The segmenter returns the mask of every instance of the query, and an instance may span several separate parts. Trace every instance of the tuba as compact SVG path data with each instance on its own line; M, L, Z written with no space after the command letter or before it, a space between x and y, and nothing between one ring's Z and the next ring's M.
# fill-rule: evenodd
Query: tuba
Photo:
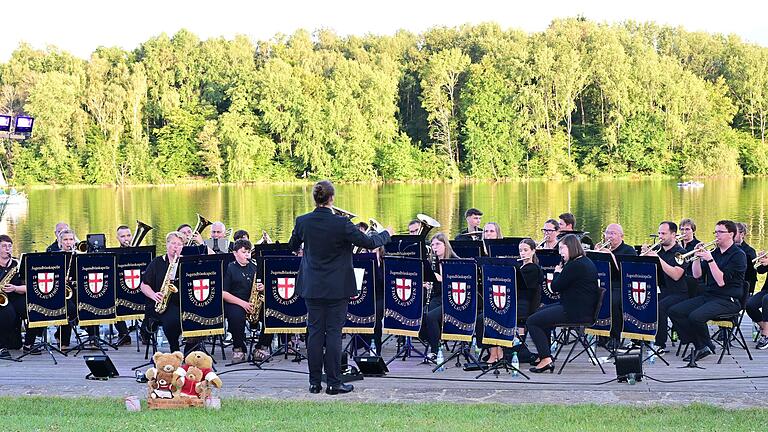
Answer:
M213 224L211 222L199 214L196 214L198 220L195 228L192 235L188 240L186 246L192 246L194 241L193 239L196 234L201 234L203 230Z
M146 224L139 220L137 220L137 226L135 232L136 233L131 242L130 247L138 247L144 238L153 227Z
M428 234L431 229L441 227L441 225L438 221L431 217L425 214L417 214L417 218L421 224L421 226L417 234L421 236L426 238Z

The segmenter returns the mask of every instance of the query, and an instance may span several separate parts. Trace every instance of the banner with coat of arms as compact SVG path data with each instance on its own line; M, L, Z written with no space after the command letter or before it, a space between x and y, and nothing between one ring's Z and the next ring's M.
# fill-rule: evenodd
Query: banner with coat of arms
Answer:
M296 282L302 257L292 256L263 256L265 295L264 312L265 310L264 333L299 333L306 332L307 324L307 310L305 301L300 297L296 288Z
M65 285L67 262L70 255L58 252L51 253L29 253L25 255L25 264L23 269L27 286L27 293L26 293L29 328L46 327L50 325L63 325L68 324L65 294Z
M554 268L560 263L562 259L557 250L545 249L535 251L539 262L539 264L545 276L545 280L542 286L541 304L546 305L559 303L560 298L560 294L552 291L551 284L554 277Z
M443 310L442 339L449 340L470 341L474 333L477 316L477 265L474 260L458 259L449 259L440 261L442 280L442 306Z
M610 336L611 325L620 325L620 323L612 323L611 312L611 272L612 270L611 255L597 252L587 251L587 255L594 263L596 267L598 276L598 286L605 290L597 321L592 327L585 329L585 332L591 334L599 336Z
M513 263L507 265L485 263L481 265L483 278L482 278L484 298L483 319L484 330L482 340L483 344L512 347L514 343L517 315L517 285L516 274L517 270Z
M623 328L622 337L653 341L657 332L658 322L658 276L659 266L657 257L623 257L619 258L621 270L621 284Z
M376 307L375 294L376 272L377 257L375 253L362 253L353 255L353 261L356 285L356 294L348 300L347 318L343 330L346 333L373 334L376 321Z
M423 287L423 262L419 259L396 257L385 257L383 266L384 276L384 310L383 333L407 336L418 336L422 321L424 294Z
M179 260L179 291L182 337L191 337L224 334L223 289L223 257L220 255L181 256Z
M77 286L77 313L79 325L84 326L91 325L110 324L116 322L116 285L115 268L116 256L112 253L75 254L75 279Z
M118 283L116 288L116 314L118 320L142 319L144 316L146 300L140 289L142 275L155 255L155 245L130 248L115 248L109 250L116 253L116 271Z

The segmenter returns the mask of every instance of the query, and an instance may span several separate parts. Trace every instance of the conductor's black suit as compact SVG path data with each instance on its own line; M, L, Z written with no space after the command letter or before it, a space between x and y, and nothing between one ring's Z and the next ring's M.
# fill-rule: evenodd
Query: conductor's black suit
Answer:
M318 207L313 211L298 217L289 242L290 248L297 251L303 242L303 256L297 278L296 289L305 300L308 312L307 323L308 327L307 346L310 385L320 385L324 365L327 378L327 386L336 388L341 385L340 370L342 344L341 331L346 318L348 299L356 294L356 285L353 267L352 250L353 244L368 249L374 249L387 243L390 238L388 231L368 236L363 233L347 218L333 214L329 207Z

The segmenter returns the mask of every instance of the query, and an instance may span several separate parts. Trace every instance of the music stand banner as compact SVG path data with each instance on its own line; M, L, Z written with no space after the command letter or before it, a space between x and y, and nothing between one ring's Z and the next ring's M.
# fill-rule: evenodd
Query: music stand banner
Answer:
M306 304L296 291L296 282L302 258L297 256L264 256L263 261L265 293L265 312L264 333L299 333L306 332L307 312Z
M126 248L117 249L116 260L118 285L117 285L116 308L117 320L141 319L144 317L146 300L140 289L141 281L141 276L155 256L155 246L142 246L144 247Z
M617 256L621 270L621 286L623 329L620 337L650 341L654 340L657 332L658 322L658 274L659 270L658 257Z
M80 326L111 324L116 321L116 299L115 254L110 253L75 254L75 280L77 284L77 310L78 322Z
M64 325L68 324L65 294L66 266L69 254L55 252L51 253L26 253L26 262L24 270L27 289L26 293L29 328L46 327L50 325Z
M353 261L356 284L356 292L355 296L351 297L348 304L347 317L343 330L346 333L373 334L376 321L376 315L375 290L376 274L375 272L377 257L375 253L362 253L353 255Z
M288 243L262 243L264 244L254 245L253 246L251 254L254 258L258 257L269 256L295 256Z
M481 263L484 300L484 317L483 321L484 331L482 342L484 344L510 347L514 346L517 316L517 282L516 278L517 269L511 261L508 265L501 264Z
M483 242L478 240L449 240L450 244L456 254L461 258L475 258L483 256Z
M545 282L542 286L541 304L546 305L559 303L560 299L560 294L552 291L551 284L554 277L554 268L562 261L562 257L558 253L557 249L542 249L535 252L539 261L539 264L545 276Z
M420 259L424 259L425 243L425 238L419 235L395 235L391 237L390 242L384 245L385 255Z
M443 315L442 334L441 338L446 340L471 341L474 332L477 315L477 265L474 260L458 259L448 259L440 262L442 278L442 309Z
M489 257L499 257L520 258L519 249L519 244L525 238L521 237L508 237L510 238L494 239L485 240L486 249Z
M180 256L179 261L179 290L182 337L193 337L224 334L223 291L223 263L220 255L203 255L199 256Z
M423 310L423 262L419 259L396 257L384 257L384 311L383 332L390 334L406 336L418 336L421 325Z
M585 329L585 332L599 336L610 336L610 330L612 325L611 312L611 285L612 259L610 254L587 251L587 255L594 263L596 267L598 276L598 283L599 287L605 289L605 292L596 323L592 327Z

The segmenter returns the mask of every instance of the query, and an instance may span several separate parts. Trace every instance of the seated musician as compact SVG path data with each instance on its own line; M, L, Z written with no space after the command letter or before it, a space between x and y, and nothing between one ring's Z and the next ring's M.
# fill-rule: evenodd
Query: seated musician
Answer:
M226 228L224 222L217 221L212 224L210 229L211 237L210 239L205 240L204 244L215 253L227 253L229 250L229 241L226 237Z
M233 361L242 361L247 350L245 340L245 326L248 315L253 314L255 305L251 303L254 278L258 279L257 265L251 261L251 242L245 239L239 239L233 245L235 261L229 263L224 274L223 287L224 310L228 325L228 331L232 334L233 346ZM267 334L262 331L252 358L256 361L264 361L269 355L269 347L272 341L273 335ZM254 330L259 321L263 322L263 302L260 307L259 315L256 320L251 322ZM257 291L264 293L264 285L260 281L256 285Z
M229 252L234 252L234 243L241 239L250 240L249 235L249 233L245 230L239 229L241 230L236 230L233 235L233 240L229 245Z
M161 291L166 280L166 275L178 289L178 274L168 275L169 264L174 262L178 259L186 237L181 232L173 231L166 235L166 254L156 257L151 261L146 270L142 275L140 289L147 299L145 313L145 321L150 321L161 324L172 352L180 350L179 339L181 332L180 302L178 293L171 293L165 311L158 314L155 309L157 303L163 300L164 295ZM185 347L185 352L191 349L195 346L188 341ZM149 325L149 330L153 331L152 325Z
M525 283L523 286L518 286L517 293L517 316L518 326L517 331L522 343L511 350L518 350L518 358L520 362L529 362L534 358L525 342L526 331L524 326L529 316L533 314L539 307L541 303L541 295L542 285L545 279L544 273L538 263L538 259L536 255L536 244L531 238L524 238L519 244L519 251L521 263L520 271Z
M746 254L733 242L737 232L736 224L730 220L722 220L717 222L714 233L716 248L710 252L701 243L694 248L697 259L691 264L693 276L703 281L704 291L702 295L683 301L671 307L667 312L680 336L681 343L693 343L696 352L695 362L714 353L714 347L710 339L707 322L721 314L737 313L741 308L741 299L745 292L744 276L747 265Z
M478 345L482 348L487 348L489 353L488 358L484 360L488 363L494 363L502 359L504 355L502 347L498 346L491 346L483 344L482 342L484 330L484 318L482 312L482 307L483 303L479 300L478 305L479 312L477 318L475 330L477 337ZM488 222L483 228L483 240L501 239L503 237L500 226L495 222Z
M544 224L541 230L543 234L543 239L538 246L537 249L553 249L557 246L559 230L559 222L553 219L548 219Z
M116 237L119 243L119 248L126 248L130 247L133 240L133 236L129 227L125 225L119 225L116 231ZM125 346L131 344L131 338L129 334L127 325L125 321L116 321L114 325L116 330L118 331L117 346Z
M183 236L182 249L182 255L195 255L214 254L214 251L204 244L201 234L193 231L193 228L187 224L182 224L176 230ZM190 243L191 241L191 246L184 246Z
M586 249L593 249L594 243L587 233L575 229L576 221L575 216L571 213L567 212L559 215L558 218L558 223L559 231L557 235L558 240L569 234L573 234L578 236L582 244L582 247Z
M430 352L426 358L433 361L437 358L437 354L440 343L442 324L442 277L440 274L440 261L449 258L459 258L453 250L445 234L440 232L432 237L430 243L434 259L432 265L437 281L432 283L432 287L429 293L427 312L422 329L422 333L430 348Z
M72 331L72 324L76 321L77 315L77 285L71 282L76 278L75 271L70 265L75 263L71 258L67 257L67 278L72 289L72 297L66 301L67 317L69 323L61 326L57 330L54 335L58 340L59 349L65 350L69 348ZM76 238L74 231L68 228L59 233L59 242L62 252L66 252L70 254L75 253ZM98 331L93 329L93 325L86 328L90 335Z
M64 222L60 222L56 224L54 233L55 235L55 239L51 245L46 248L46 252L54 252L62 250L60 240L60 234L61 232L70 228L68 224Z
M17 272L0 290L7 298L8 303L5 307L0 306L0 358L10 358L9 350L22 348L21 323L26 316L26 287L23 281L23 276ZM18 267L18 261L12 257L13 249L13 241L8 235L2 234L0 238L0 280L5 278L9 271Z
M537 349L539 361L529 370L534 373L539 373L547 371L554 372L554 365L550 345L550 338L551 330L559 324L586 322L592 321L599 297L599 290L597 280L597 270L594 264L586 255L579 239L574 235L567 235L560 240L559 251L564 263L556 266L551 287L554 292L560 293L560 302L543 307L528 317L526 324L531 337Z
M693 251L696 245L702 242L695 237L696 225L692 219L684 218L679 223L679 229L683 237L680 242L686 253ZM692 266L687 266L685 272L685 277L689 298L695 297L703 292L698 280L692 276Z
M672 306L688 299L687 286L684 276L685 268L689 266L685 264L681 265L676 262L675 257L678 253L684 254L685 250L679 245L676 239L678 225L670 221L663 221L658 228L658 240L660 244L660 249L650 249L645 245L643 250L644 256L658 256L663 275L663 282L660 287L660 293L658 301L658 324L655 344L661 354L666 352L666 344L668 337L668 309Z
M741 222L736 222L737 230L737 234L735 240L736 245L740 247L745 253L748 265L745 274L745 280L748 284L748 294L751 295L754 291L757 281L757 272L753 264L756 260L757 255L755 249L749 245L746 241L747 232L748 228L746 224Z
M619 271L612 271L611 276L611 314L612 324L610 334L610 342L601 337L600 344L612 351L620 347L620 338L621 326L616 323L623 323L622 308L621 283L621 275ZM605 241L595 246L595 252L610 253L615 269L620 269L616 257L617 255L636 256L637 253L633 246L629 245L624 242L624 234L622 226L614 223L607 226L604 232Z
M420 220L418 219L414 219L410 221L408 225L408 229L409 235L418 235L422 229L422 225Z
M468 208L465 213L465 219L467 223L467 228L463 229L456 237L455 240L480 240L482 233L480 226L483 213L479 210L475 208Z
M759 337L756 344L756 349L761 350L768 349L768 279L766 279L761 290L750 297L746 304L746 312L754 324L759 327ZM768 254L761 250L761 254L758 263L757 273L763 274L768 272Z

